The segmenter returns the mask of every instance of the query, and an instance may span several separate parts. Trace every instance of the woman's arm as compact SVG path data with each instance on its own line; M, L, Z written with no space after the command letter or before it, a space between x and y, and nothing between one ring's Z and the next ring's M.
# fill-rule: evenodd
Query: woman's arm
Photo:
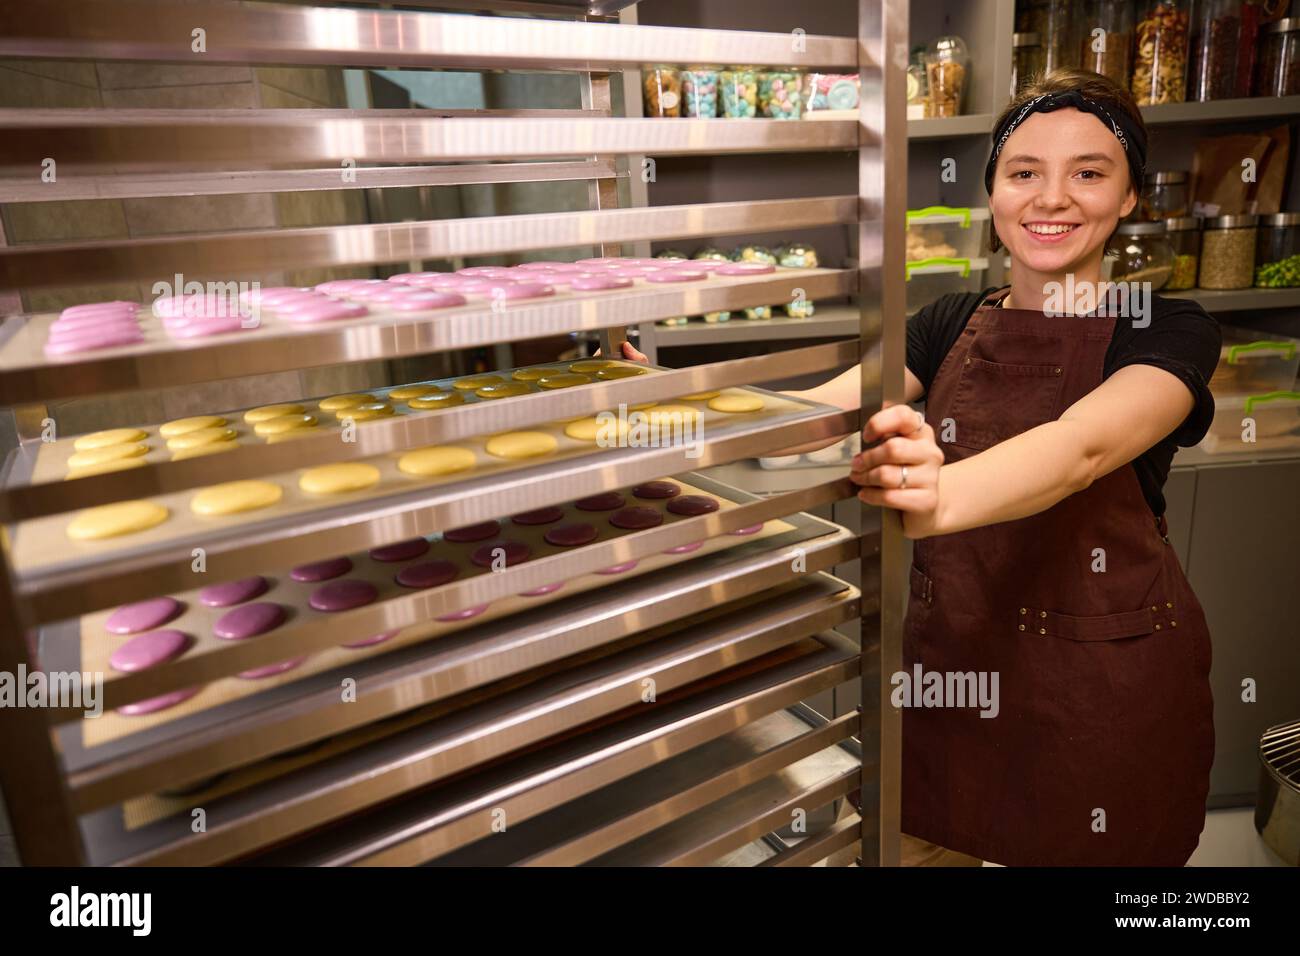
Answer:
M1136 365L1124 367L1065 411L1058 420L1045 423L957 463L935 467L942 454L928 426L919 427L914 413L903 414L897 406L873 415L864 433L864 441L886 440L856 457L851 478L865 486L858 496L864 501L904 511L904 531L910 539L946 534L1037 514L1142 454L1176 429L1193 409L1193 397L1185 384L1172 374L1152 366ZM909 465L908 488L899 490L902 464Z
M825 383L806 390L790 390L783 393L794 397L850 410L859 408L861 403L861 365L855 365ZM841 438L831 438L805 443L769 453L771 456L799 454L817 450L836 443ZM919 400L924 395L924 386L910 369L905 369L905 400L909 403Z

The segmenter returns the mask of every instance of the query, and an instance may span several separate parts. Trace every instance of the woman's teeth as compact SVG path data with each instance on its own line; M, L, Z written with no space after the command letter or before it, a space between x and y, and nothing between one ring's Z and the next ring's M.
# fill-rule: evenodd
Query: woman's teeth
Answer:
M1072 231L1076 226L1073 224L1027 224L1025 228L1036 234L1045 235L1051 235L1060 234Z

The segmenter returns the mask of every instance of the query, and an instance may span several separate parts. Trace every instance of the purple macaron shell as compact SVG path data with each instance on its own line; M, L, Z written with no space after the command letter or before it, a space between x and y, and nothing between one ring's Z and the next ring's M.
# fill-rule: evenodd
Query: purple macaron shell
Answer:
M291 670L299 666L307 660L307 656L295 658L239 672L237 676L241 678L253 680L274 676Z
M211 607L228 607L245 602L266 592L270 583L260 574L209 586L200 590L199 599L202 604Z
M569 523L556 526L548 530L545 535L545 539L548 543L560 547L573 547L587 544L595 540L598 535L598 530L594 525L586 523Z
M487 610L489 604L481 604L443 615L437 617L436 620L442 622L454 622L466 620L477 616Z
M184 605L173 597L163 596L119 607L106 620L105 627L111 634L126 635L155 629L178 616L184 609Z
M576 501L575 505L579 510L588 511L612 511L622 507L626 501L620 493L611 491L587 497Z
M448 530L443 534L444 540L455 543L466 543L485 540L498 534L500 530L500 523L494 520L490 520L476 524Z
M704 541L702 540L681 545L665 550L663 554L681 554L694 552L704 545Z
M650 481L637 486L632 489L633 496L638 498L651 500L672 498L680 493L680 486L672 482L666 481Z
M667 506L668 511L678 515L689 516L697 516L718 511L719 507L718 500L710 496L698 495L682 495L670 500Z
M214 634L219 638L230 640L242 640L265 633L279 626L286 618L285 608L280 604L269 602L259 602L240 606L228 612L218 619L213 627Z
M117 713L127 716L140 716L149 714L175 706L197 695L202 687L193 687L175 691L155 697L125 705L117 709Z
M509 540L502 540L487 543L480 546L473 551L470 558L473 563L482 567L491 567L499 555L503 557L504 562L507 567L515 565L527 560L531 554L531 548L524 542Z
M313 591L309 599L310 606L318 611L331 612L344 611L371 603L378 597L378 590L374 584L360 579L345 579L327 583Z
M175 658L184 653L191 641L190 635L170 628L143 633L132 638L114 650L109 659L110 667L117 671L127 673L143 670Z
M438 586L449 582L459 576L459 567L450 561L438 559L432 561L424 562L403 568L395 577L395 582L404 587L420 589Z
M301 582L318 582L338 577L351 571L354 566L348 557L338 557L295 567L290 572L290 576L293 580Z
M426 538L418 537L371 549L368 555L374 560L387 563L404 561L423 555L429 550L430 544Z
M563 518L566 511L561 507L557 506L552 506L514 515L511 519L513 523L526 526L533 526L553 523Z
M616 527L631 530L639 530L657 526L663 523L663 514L658 509L645 506L634 506L619 510L611 515L609 519L610 523Z
M372 646L389 640L399 634L401 629L397 629L384 631L370 637L342 644L342 647L354 649L362 648Z

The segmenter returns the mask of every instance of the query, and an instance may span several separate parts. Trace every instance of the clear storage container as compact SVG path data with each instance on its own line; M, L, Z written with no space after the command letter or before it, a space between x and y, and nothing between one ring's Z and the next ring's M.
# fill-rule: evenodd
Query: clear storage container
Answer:
M1229 215L1205 219L1198 284L1201 288L1213 290L1247 289L1254 283L1255 251L1258 217L1254 215Z
M859 74L806 73L804 77L803 86L803 109L805 117L814 112L857 110L859 103L860 79Z
M693 67L681 72L681 90L684 115L692 118L712 118L718 115L718 72L704 67Z
M1269 288L1300 287L1300 212L1289 212L1261 216L1257 241L1255 281L1255 286Z
M980 257L987 248L989 213L988 208L973 208L935 206L907 212L906 260L910 262L928 259L974 259Z
M1165 219L1166 232L1174 255L1173 269L1169 280L1165 287L1165 291L1179 291L1195 288L1198 276L1201 241L1201 218L1193 216Z
M1138 218L1144 221L1156 221L1187 216L1189 210L1188 175L1185 171L1158 171L1145 174L1138 207Z
M1188 100L1201 102L1234 97L1236 88L1236 60L1241 29L1240 0L1200 0L1196 11L1191 41L1191 65Z
M802 74L798 71L785 70L781 71L765 71L758 74L758 110L764 117L774 119L800 119L802 114Z
M750 67L732 67L719 72L718 79L721 97L720 116L728 118L755 118L758 108L757 71Z
M1300 17L1291 17L1263 26L1263 43L1256 76L1255 95L1266 96L1283 96L1300 95Z
M1209 383L1214 395L1253 394L1291 390L1295 387L1297 373L1300 369L1300 340L1284 336L1223 325L1222 330L1223 342L1219 361Z
M1171 278L1174 262L1174 255L1165 224L1161 222L1122 222L1117 229L1119 254L1112 264L1110 280L1117 281L1150 283L1153 291L1162 289Z
M955 36L945 36L937 39L931 44L926 56L928 108L927 115L931 117L950 117L960 115L963 111L965 93L968 86L969 58L964 40Z
M1214 418L1205 438L1201 441L1201 449L1210 454L1226 454L1259 450L1261 446L1269 449L1300 448L1300 392L1292 390L1281 390L1267 393L1216 397Z
M1139 0L1135 28L1135 41L1131 92L1140 106L1185 101L1190 33L1190 0Z
M976 292L983 288L984 273L988 267L988 259L933 258L906 263L906 311L910 315L941 296L957 292Z
M679 70L667 67L656 67L645 71L643 78L644 112L647 117L663 117L674 118L680 116L681 100L681 84Z
M1025 86L1043 73L1043 50L1039 34L1031 32L1013 34L1013 51L1010 95L1013 100Z
M1106 76L1122 88L1128 88L1130 77L1130 60L1133 43L1133 0L1088 0L1082 7L1082 17L1079 23L1079 55L1081 68Z
M1038 33L1042 45L1044 73L1058 69L1079 67L1079 46L1076 28L1078 11L1073 0L1031 0L1020 9L1016 27L1018 31Z

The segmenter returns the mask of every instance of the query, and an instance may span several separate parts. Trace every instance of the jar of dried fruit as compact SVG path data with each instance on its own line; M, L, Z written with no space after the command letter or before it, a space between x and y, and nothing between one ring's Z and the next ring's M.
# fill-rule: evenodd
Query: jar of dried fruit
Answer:
M1283 96L1300 95L1300 17L1291 17L1266 25L1263 29L1263 45L1255 87L1255 96Z
M1176 291L1190 289L1196 286L1198 273L1201 241L1201 218L1194 216L1184 216L1165 220L1166 233L1174 254L1174 262L1171 276L1165 287L1165 291Z
M928 88L928 115L932 117L953 117L961 114L969 66L969 58L964 41L955 36L944 36L935 40L927 50L926 65Z
M1012 100L1034 78L1043 74L1043 52L1039 34L1031 32L1023 32L1013 34L1013 53L1010 92Z
M1192 30L1191 47L1191 69L1188 100L1201 102L1234 97L1236 87L1236 63L1241 24L1238 0L1200 0Z
M1189 46L1190 0L1140 0L1138 17L1135 29L1135 49L1131 90L1138 104L1145 105L1180 102L1185 101Z

